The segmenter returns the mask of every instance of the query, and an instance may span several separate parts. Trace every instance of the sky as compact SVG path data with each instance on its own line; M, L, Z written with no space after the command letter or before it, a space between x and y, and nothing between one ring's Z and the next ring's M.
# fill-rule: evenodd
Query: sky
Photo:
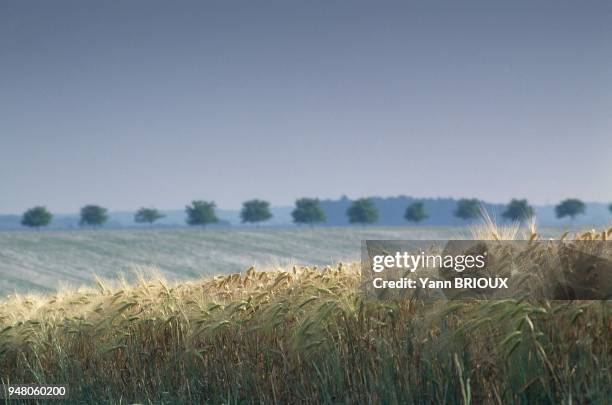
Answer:
M408 195L419 197L473 197L501 203L515 197L527 198L534 204L555 203L567 196L602 202L612 201L612 1L453 1L232 1L53 1L1 0L0 5L0 213L18 213L36 204L58 213L76 212L83 204L98 203L112 210L132 210L144 205L178 210L193 199L215 200L219 208L237 208L246 199L263 197L275 205L289 205L300 196L325 198Z

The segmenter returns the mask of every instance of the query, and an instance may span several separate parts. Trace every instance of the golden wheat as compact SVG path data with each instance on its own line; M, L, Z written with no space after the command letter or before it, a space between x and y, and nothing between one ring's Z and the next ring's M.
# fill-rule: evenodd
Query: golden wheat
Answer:
M377 301L364 299L360 291L360 265L341 263L321 269L295 266L288 270L260 271L251 266L246 272L179 284L141 277L135 285L115 284L98 279L95 287L47 295L16 295L0 302L0 375L4 382L35 383L70 383L73 402L109 402L146 401L158 403L232 403L237 402L272 403L602 403L610 399L612 323L609 301L572 302L511 300L476 302ZM481 239L504 239L520 237L518 228L499 230L492 222L474 233ZM607 239L612 233L612 229L560 236L568 243ZM549 253L530 246L528 256L535 259ZM523 235L526 241L538 239L534 226Z

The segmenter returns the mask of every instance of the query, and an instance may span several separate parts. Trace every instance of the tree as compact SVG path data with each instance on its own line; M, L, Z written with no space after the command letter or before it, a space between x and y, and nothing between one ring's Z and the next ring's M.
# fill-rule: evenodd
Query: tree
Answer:
M82 226L87 225L94 227L100 226L105 223L108 219L107 209L96 205L87 205L82 207L80 211L80 220L79 224Z
M475 199L458 199L456 210L454 211L454 215L459 218L463 220L470 220L477 219L481 213L480 208L480 204L479 200Z
M523 221L528 219L534 216L534 212L533 208L529 205L527 199L512 199L508 205L507 204L506 210L502 213L502 217L512 221Z
M269 202L256 199L255 199L244 202L240 215L243 223L256 223L268 220L272 217L269 206Z
M560 219L569 216L573 222L575 216L586 213L586 206L581 200L577 199L570 198L560 202L555 208L556 217Z
M417 223L427 218L428 218L423 202L413 202L407 206L404 216L405 219L412 222Z
M310 198L302 198L295 201L295 208L292 212L293 222L299 224L308 224L312 226L317 223L326 221L326 216L323 210L321 209L319 200Z
M52 220L53 216L45 207L41 206L37 206L27 210L22 216L21 225L31 227L38 229L41 227L47 226Z
M156 209L152 208L148 208L142 207L135 213L134 220L137 223L147 223L151 225L156 221L166 216L162 214Z
M190 206L189 205L185 208L187 216L187 224L191 226L200 226L205 227L207 224L219 222L215 212L216 203L210 202L198 200L194 200Z
M357 200L353 202L351 206L348 208L346 213L348 217L351 224L355 223L359 223L363 225L368 224L375 223L378 219L378 211L375 206L372 200L368 198L363 198Z
M611 203L608 208L609 208L609 210L612 214L612 203Z

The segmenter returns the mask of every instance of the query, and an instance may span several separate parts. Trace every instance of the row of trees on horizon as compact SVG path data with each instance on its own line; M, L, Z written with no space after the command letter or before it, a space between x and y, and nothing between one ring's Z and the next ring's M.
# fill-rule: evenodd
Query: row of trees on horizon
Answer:
M301 198L295 201L295 208L292 212L293 222L297 224L313 225L326 222L326 216L320 205L319 200L315 198ZM215 212L216 206L214 201L195 200L184 208L187 216L186 223L191 226L204 226L220 222ZM375 224L378 219L378 211L370 197L354 200L346 212L350 224ZM242 223L259 224L272 218L269 201L254 199L243 203L240 213ZM97 205L87 205L81 208L79 226L99 227L109 219L107 209ZM526 199L512 199L501 216L511 221L524 221L534 216L533 208ZM38 206L27 210L23 215L21 222L23 226L38 228L45 227L51 223L53 216L44 206ZM475 220L481 216L481 202L476 199L459 199L454 212L456 217L466 221ZM586 212L586 205L579 199L570 198L562 201L555 208L556 217L560 219L567 217L572 219ZM407 205L404 215L404 219L417 224L429 217L423 202L417 201ZM160 211L154 208L141 207L135 214L134 219L136 223L152 225L164 216ZM612 214L612 203L608 208Z

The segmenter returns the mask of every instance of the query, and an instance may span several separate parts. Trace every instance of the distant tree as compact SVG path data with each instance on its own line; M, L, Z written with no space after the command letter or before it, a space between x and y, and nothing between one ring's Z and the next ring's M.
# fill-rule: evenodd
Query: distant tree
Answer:
M411 221L415 223L418 223L428 217L423 202L413 202L407 206L404 216L405 220Z
M208 224L219 222L215 212L216 203L198 200L194 200L190 206L189 205L185 208L187 216L187 224L191 226L200 226L204 227Z
M507 204L506 210L502 213L502 217L512 221L523 221L528 219L534 216L534 212L533 208L529 205L527 199L512 199L508 205Z
M151 225L156 221L164 217L164 215L160 213L157 209L152 208L148 208L142 207L135 213L134 220L137 223L147 223Z
M375 206L372 200L368 198L363 198L354 201L350 207L348 208L346 213L348 217L350 223L358 223L363 225L375 223L378 219L378 211Z
M454 213L455 216L463 220L473 220L478 218L481 213L480 208L480 204L479 200L475 199L459 199Z
M270 210L269 202L256 199L255 199L244 202L240 214L243 223L256 223L265 221L273 217Z
M81 226L86 225L90 226L95 227L99 226L105 223L108 219L107 209L96 205L87 205L82 207L80 211L80 221L79 223Z
M572 198L561 201L555 208L556 217L560 219L569 216L573 222L575 216L586 213L586 206L582 201L578 199L573 199Z
M51 221L53 217L51 213L43 206L38 206L27 210L22 216L21 225L38 229L41 227L47 226Z
M314 224L326 221L326 216L323 210L321 209L319 200L310 198L302 198L295 201L295 208L292 212L293 222L299 224L307 224L313 226Z
M612 214L612 203L611 203L608 208L609 208L609 210Z

